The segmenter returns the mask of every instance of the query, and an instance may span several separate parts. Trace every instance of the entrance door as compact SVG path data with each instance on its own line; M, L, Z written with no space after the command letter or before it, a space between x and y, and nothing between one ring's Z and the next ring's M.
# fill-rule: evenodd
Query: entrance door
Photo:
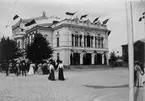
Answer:
M97 54L95 54L94 60L94 64L97 65Z
M99 54L98 52L97 57L97 64L102 64L102 54Z
M87 53L86 56L87 62L86 60L88 66L89 65L91 64L91 53Z
M83 60L83 64L86 65L90 65L91 63L91 58L92 60L91 55L91 53L86 53L85 55L84 53Z
M74 59L73 57L74 61L74 65L79 65L80 63L80 53L74 53Z

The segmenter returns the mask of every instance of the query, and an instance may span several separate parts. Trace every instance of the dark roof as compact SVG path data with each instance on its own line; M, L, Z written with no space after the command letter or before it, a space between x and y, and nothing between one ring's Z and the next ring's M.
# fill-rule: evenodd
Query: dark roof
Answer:
M145 43L145 38L137 40L133 43L140 42L138 41L143 42ZM127 46L129 44L122 44L124 45L120 45L123 46Z

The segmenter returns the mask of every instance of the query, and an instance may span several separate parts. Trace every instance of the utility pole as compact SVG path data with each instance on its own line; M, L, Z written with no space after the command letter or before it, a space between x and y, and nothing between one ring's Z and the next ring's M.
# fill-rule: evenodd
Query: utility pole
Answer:
M132 7L131 0L126 0L126 14L127 20L126 18L127 22L127 32L128 36L127 34L128 38L128 52L129 54L128 53L129 61L129 101L134 101L134 48L133 43L134 45L133 36L133 20Z

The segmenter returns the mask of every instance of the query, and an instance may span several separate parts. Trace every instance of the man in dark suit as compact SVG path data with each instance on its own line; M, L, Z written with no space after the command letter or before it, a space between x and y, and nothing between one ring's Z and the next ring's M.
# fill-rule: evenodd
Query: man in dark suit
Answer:
M24 75L27 76L26 73L27 69L25 60L22 60L21 64L22 76Z
M3 67L4 67L6 72L6 76L9 76L9 64L6 60L3 65Z

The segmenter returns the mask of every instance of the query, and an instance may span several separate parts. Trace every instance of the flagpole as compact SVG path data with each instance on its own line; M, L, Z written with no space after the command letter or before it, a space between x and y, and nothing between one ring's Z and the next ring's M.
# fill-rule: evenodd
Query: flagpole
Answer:
M126 10L127 16L126 14L127 18L127 27L128 41L128 49L129 55L128 53L129 61L129 101L134 101L134 49L133 42L134 44L133 39L133 20L132 7L131 0L126 0L126 4L127 12Z

